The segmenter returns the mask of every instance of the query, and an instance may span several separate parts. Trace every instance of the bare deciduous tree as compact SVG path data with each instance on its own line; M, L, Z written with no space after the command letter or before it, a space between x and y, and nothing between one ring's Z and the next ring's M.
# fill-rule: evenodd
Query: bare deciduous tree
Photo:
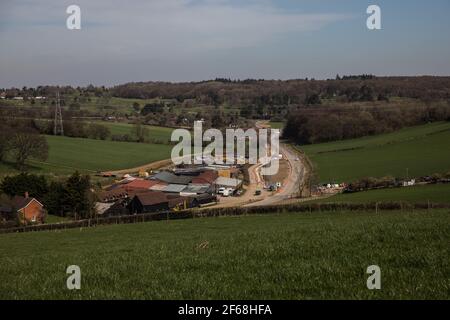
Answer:
M49 148L46 140L44 136L39 135L36 131L29 129L18 131L13 134L10 141L16 164L20 170L25 170L25 162L31 157L40 160L45 161L48 157L48 152Z

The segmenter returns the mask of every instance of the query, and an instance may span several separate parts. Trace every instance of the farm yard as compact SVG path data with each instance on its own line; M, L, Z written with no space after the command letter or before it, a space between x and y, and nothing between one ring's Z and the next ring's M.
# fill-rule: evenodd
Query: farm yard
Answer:
M9 258L0 260L0 298L5 299L196 299L431 299L449 299L448 271L450 267L448 247L450 231L450 213L446 210L434 210L429 212L346 212L303 214L290 214L194 219L190 220L153 222L130 225L118 225L63 231L0 235L0 256ZM366 268L373 264L380 265L382 272L383 290L369 291L366 287ZM79 265L82 273L82 290L72 291L66 289L66 267L74 264Z
M450 136L450 122L440 123L431 124L407 128L392 133L335 142L301 146L300 147L312 161L315 166L320 182L325 183L334 182L338 183L345 182L351 182L360 178L369 177L381 177L390 175L396 177L417 177L450 171L450 150L449 146Z

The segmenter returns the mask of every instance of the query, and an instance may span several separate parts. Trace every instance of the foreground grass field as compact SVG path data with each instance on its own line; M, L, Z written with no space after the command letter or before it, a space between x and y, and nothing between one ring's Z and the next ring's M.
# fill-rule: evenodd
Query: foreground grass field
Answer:
M415 186L414 187L373 190L362 192L347 194L341 194L325 199L312 202L329 203L362 203L385 202L399 202L399 201L411 203L427 203L428 201L432 203L450 203L450 184L439 184L435 185Z
M181 221L155 222L130 225L119 225L63 231L0 235L0 299L7 299L105 299L314 299L350 299L413 299L450 298L450 262L449 257L450 227L450 215L448 211L417 212L347 213L295 214L196 219ZM81 291L66 290L66 268L70 265L80 265L82 276ZM367 290L367 266L375 264L381 267L382 290L374 291Z
M397 177L406 177L407 173L411 177L418 177L430 174L450 171L450 150L449 146L450 136L450 122L436 123L404 129L393 133L356 139L300 147L313 162L318 173L320 182L324 183L333 182L350 182L363 177L380 177L390 175Z
M91 173L99 171L115 170L131 168L151 162L169 158L171 150L171 146L167 145L106 141L99 140L53 136L46 136L49 146L49 156L46 162L29 161L31 172L43 173L70 174L77 170L87 173ZM17 170L12 166L1 164L0 169L1 173L15 172Z

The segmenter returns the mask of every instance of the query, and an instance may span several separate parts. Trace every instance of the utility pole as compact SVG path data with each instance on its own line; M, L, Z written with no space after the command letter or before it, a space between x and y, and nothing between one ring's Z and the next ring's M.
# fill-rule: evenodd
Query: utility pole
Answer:
M60 99L59 90L56 94L55 110L54 127L54 136L59 135L63 136L64 134L63 123L62 116L62 112L60 103Z

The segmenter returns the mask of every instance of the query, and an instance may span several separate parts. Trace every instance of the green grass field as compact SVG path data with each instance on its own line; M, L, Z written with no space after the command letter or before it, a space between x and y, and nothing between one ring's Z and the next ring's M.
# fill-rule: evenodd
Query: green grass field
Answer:
M390 175L397 177L406 177L407 173L411 177L418 177L430 174L450 171L450 122L437 123L403 129L393 133L342 141L300 147L312 161L322 183L333 182L350 182L363 177L380 177Z
M411 203L426 203L429 201L432 203L450 203L450 184L439 184L435 185L430 185L401 188L382 189L348 194L341 194L314 202L329 203L333 202L346 203L361 203L384 202L395 202L399 201Z
M105 126L110 129L111 135L123 135L127 134L134 138L135 135L134 130L134 126L133 124L113 122L103 121L97 121L94 122ZM166 143L170 142L171 135L174 129L165 127L153 126L147 126L146 124L145 128L147 128L149 132L149 139L153 141L157 140Z
M377 214L368 212L341 213L291 214L195 219L191 220L154 222L129 225L118 225L50 232L0 235L0 299L105 299L332 299L450 299L449 273L450 211L435 210L428 212L382 212ZM81 291L66 290L66 267L77 264L81 269ZM375 264L381 267L382 290L374 291L366 289L367 267Z
M135 167L156 161L170 158L171 146L167 145L105 141L99 140L53 136L46 136L49 146L49 156L46 162L41 162L30 160L28 163L31 172L42 173L70 174L77 170L87 173L91 173L99 171L126 169ZM4 173L15 172L16 170L12 165L0 164L0 172Z
M45 223L51 224L53 223L57 223L70 221L70 218L57 216L55 215L50 215L48 214L45 219Z
M277 122L271 121L270 123L270 127L274 129L283 129L285 124L284 122Z

